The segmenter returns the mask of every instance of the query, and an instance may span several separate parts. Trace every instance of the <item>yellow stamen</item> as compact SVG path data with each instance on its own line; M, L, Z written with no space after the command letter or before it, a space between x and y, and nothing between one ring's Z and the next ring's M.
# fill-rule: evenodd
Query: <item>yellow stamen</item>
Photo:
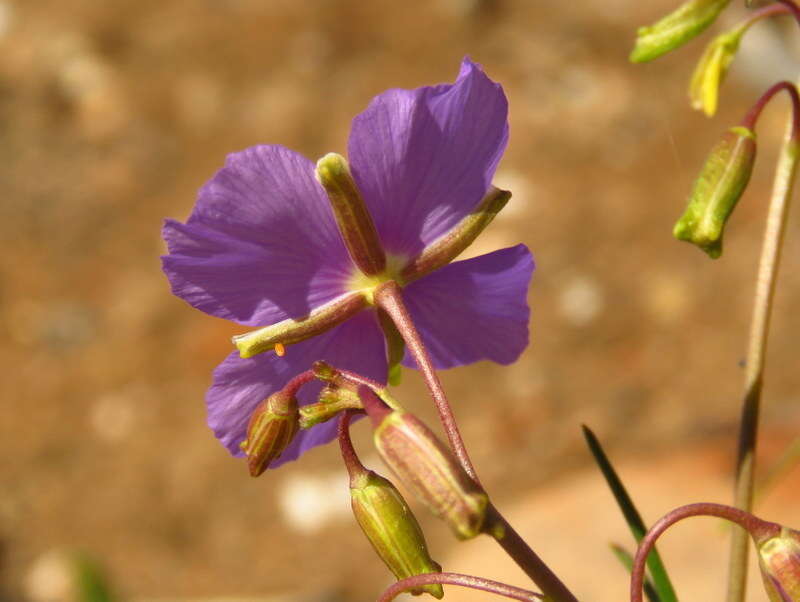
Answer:
M277 356L282 357L285 355L286 351L285 352L285 347L283 344L279 343L275 343L274 348L274 350Z

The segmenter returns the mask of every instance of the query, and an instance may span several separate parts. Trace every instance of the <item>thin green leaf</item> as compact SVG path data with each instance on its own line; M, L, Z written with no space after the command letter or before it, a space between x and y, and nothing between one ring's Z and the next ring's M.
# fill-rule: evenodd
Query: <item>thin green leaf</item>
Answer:
M588 445L614 496L637 543L641 541L647 529L638 511L594 433L587 426L583 425L583 431ZM677 602L677 597L665 568L655 547L647 557L647 564L661 602Z
M113 602L114 600L108 580L102 569L92 558L85 554L78 554L75 558L74 564L76 588L79 602Z
M628 551L618 544L611 543L610 546L612 552L629 573L632 572L634 558ZM645 594L650 602L661 602L660 598L649 576L646 576L644 581L643 588Z

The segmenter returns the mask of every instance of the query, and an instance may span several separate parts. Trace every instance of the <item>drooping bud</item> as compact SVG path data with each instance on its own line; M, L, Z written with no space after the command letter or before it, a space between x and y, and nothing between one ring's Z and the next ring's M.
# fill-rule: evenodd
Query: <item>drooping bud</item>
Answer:
M800 532L783 527L779 535L757 544L759 557L759 562L766 591L772 602L792 602L800 600Z
M358 292L351 292L340 296L316 308L306 317L302 319L288 319L266 327L241 335L233 336L232 341L239 351L242 358L252 357L260 353L274 349L280 357L286 353L284 346L299 342L325 332L348 319L366 307L368 303L364 295Z
M418 522L400 493L391 482L371 471L366 470L351 476L350 492L353 511L357 521L377 553L398 580L417 575L441 571L441 566L431 559L423 533ZM410 591L415 596L426 592L438 599L442 598L444 594L441 584L429 584Z
M667 15L651 26L640 27L637 32L637 38L635 46L629 58L631 62L638 63L649 61L681 46L703 32L707 27L711 25L724 8L729 4L730 0L689 0L674 11Z
M689 94L692 107L697 110L702 110L709 117L714 115L718 105L719 89L727 73L728 68L738 50L741 39L747 27L740 27L735 30L718 35L709 43L695 69L690 83Z
M374 440L378 451L384 461L405 485L436 515L448 524L459 539L470 539L481 533L488 506L488 496L466 473L446 446L421 421L411 414L403 411L375 410L362 393L362 399L369 415L375 425Z
M722 253L722 235L725 224L734 209L750 178L756 153L756 134L751 130L740 125L729 129L711 152L694 184L687 209L675 225L673 233L677 239L693 243L701 248L712 258L718 258Z
M476 208L446 234L427 246L416 258L403 268L401 275L402 281L407 283L422 277L448 264L472 244L477 237L493 220L496 216L505 206L511 197L511 192L502 190L492 186Z
M341 412L348 409L362 409L361 399L354 391L328 384L321 392L316 403L303 406L299 408L299 423L301 429L307 429L319 423L327 421L336 416Z
M262 401L253 413L248 424L246 439L239 445L247 456L248 466L251 476L256 477L263 473L269 464L280 456L295 436L299 429L298 408L296 399L282 391L278 391Z
M371 216L353 178L345 158L335 153L330 153L318 160L316 168L316 177L327 193L340 232L353 262L367 277L381 274L386 269L386 257L373 221Z

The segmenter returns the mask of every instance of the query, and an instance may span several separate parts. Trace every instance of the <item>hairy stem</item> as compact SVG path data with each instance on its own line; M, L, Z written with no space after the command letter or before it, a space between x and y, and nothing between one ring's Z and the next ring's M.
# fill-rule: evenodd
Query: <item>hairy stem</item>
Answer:
M786 89L790 94L793 104L793 112L789 122L776 169L758 272L746 363L744 395L741 417L735 478L734 506L745 511L751 511L753 502L755 464L761 395L765 362L765 353L776 281L789 206L797 168L799 119L797 91L794 85L782 83L772 87L762 98L769 98L781 89ZM727 602L742 602L746 591L747 573L747 558L749 547L746 531L735 526L732 535L730 554ZM763 104L760 100L752 114L756 119Z
M474 576L455 573L427 573L429 574L416 575L399 581L387 588L379 598L377 602L390 602L403 592L429 584L456 585L473 589L484 591L515 600L529 602L542 599L543 595L502 583Z
M657 539L670 527L681 520L694 516L711 516L725 519L736 524L745 535L749 534L758 539L765 539L776 536L781 530L780 525L762 520L747 512L726 505L711 503L697 503L680 507L673 510L656 522L645 535L640 544L635 557L631 577L630 598L631 602L642 602L642 589L647 558Z
M577 599L558 577L549 568L490 502L485 521L484 532L493 537L503 549L518 565L541 589L547 599L559 602L577 602Z
M452 449L461 465L470 477L478 484L479 480L462 439L452 410L430 357L405 305L399 285L392 280L379 286L375 292L374 297L377 305L387 313L396 326L417 364L436 406L442 425Z

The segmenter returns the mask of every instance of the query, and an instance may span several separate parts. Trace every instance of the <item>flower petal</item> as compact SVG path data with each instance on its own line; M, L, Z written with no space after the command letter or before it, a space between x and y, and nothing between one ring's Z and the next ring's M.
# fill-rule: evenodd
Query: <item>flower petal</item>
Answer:
M257 146L228 156L226 164L200 191L196 205L186 224L171 220L166 221L162 232L170 253L162 257L163 269L170 281L174 293L195 307L213 315L251 326L264 326L284 319L304 316L313 308L345 292L345 282L352 274L353 268L334 221L325 193L314 178L314 165L304 157L280 146Z
M528 344L528 325L530 311L527 302L527 292L534 267L533 258L525 245L518 245L468 260L455 262L407 286L404 290L404 296L410 313L437 368L448 368L487 359L503 364L513 363ZM407 350L403 364L410 367L417 367Z
M374 311L364 311L327 333L288 347L284 358L268 352L248 359L241 359L236 351L232 353L214 370L212 387L207 391L208 423L216 435L233 455L243 456L238 444L245 438L248 420L259 402L283 386L293 377L310 367L315 360L323 360L338 368L350 370L385 383L387 370L385 345ZM300 432L278 460L272 463L271 468L298 457L306 450L330 441L336 436L336 419ZM301 405L313 402L321 386L313 383L303 387L298 396Z
M426 245L445 233L476 206L487 191L508 140L507 101L500 85L491 81L477 64L465 58L455 84L419 88L415 90L391 89L376 97L364 112L354 118L349 141L349 160L354 177L369 207L384 245L390 253L413 257Z

